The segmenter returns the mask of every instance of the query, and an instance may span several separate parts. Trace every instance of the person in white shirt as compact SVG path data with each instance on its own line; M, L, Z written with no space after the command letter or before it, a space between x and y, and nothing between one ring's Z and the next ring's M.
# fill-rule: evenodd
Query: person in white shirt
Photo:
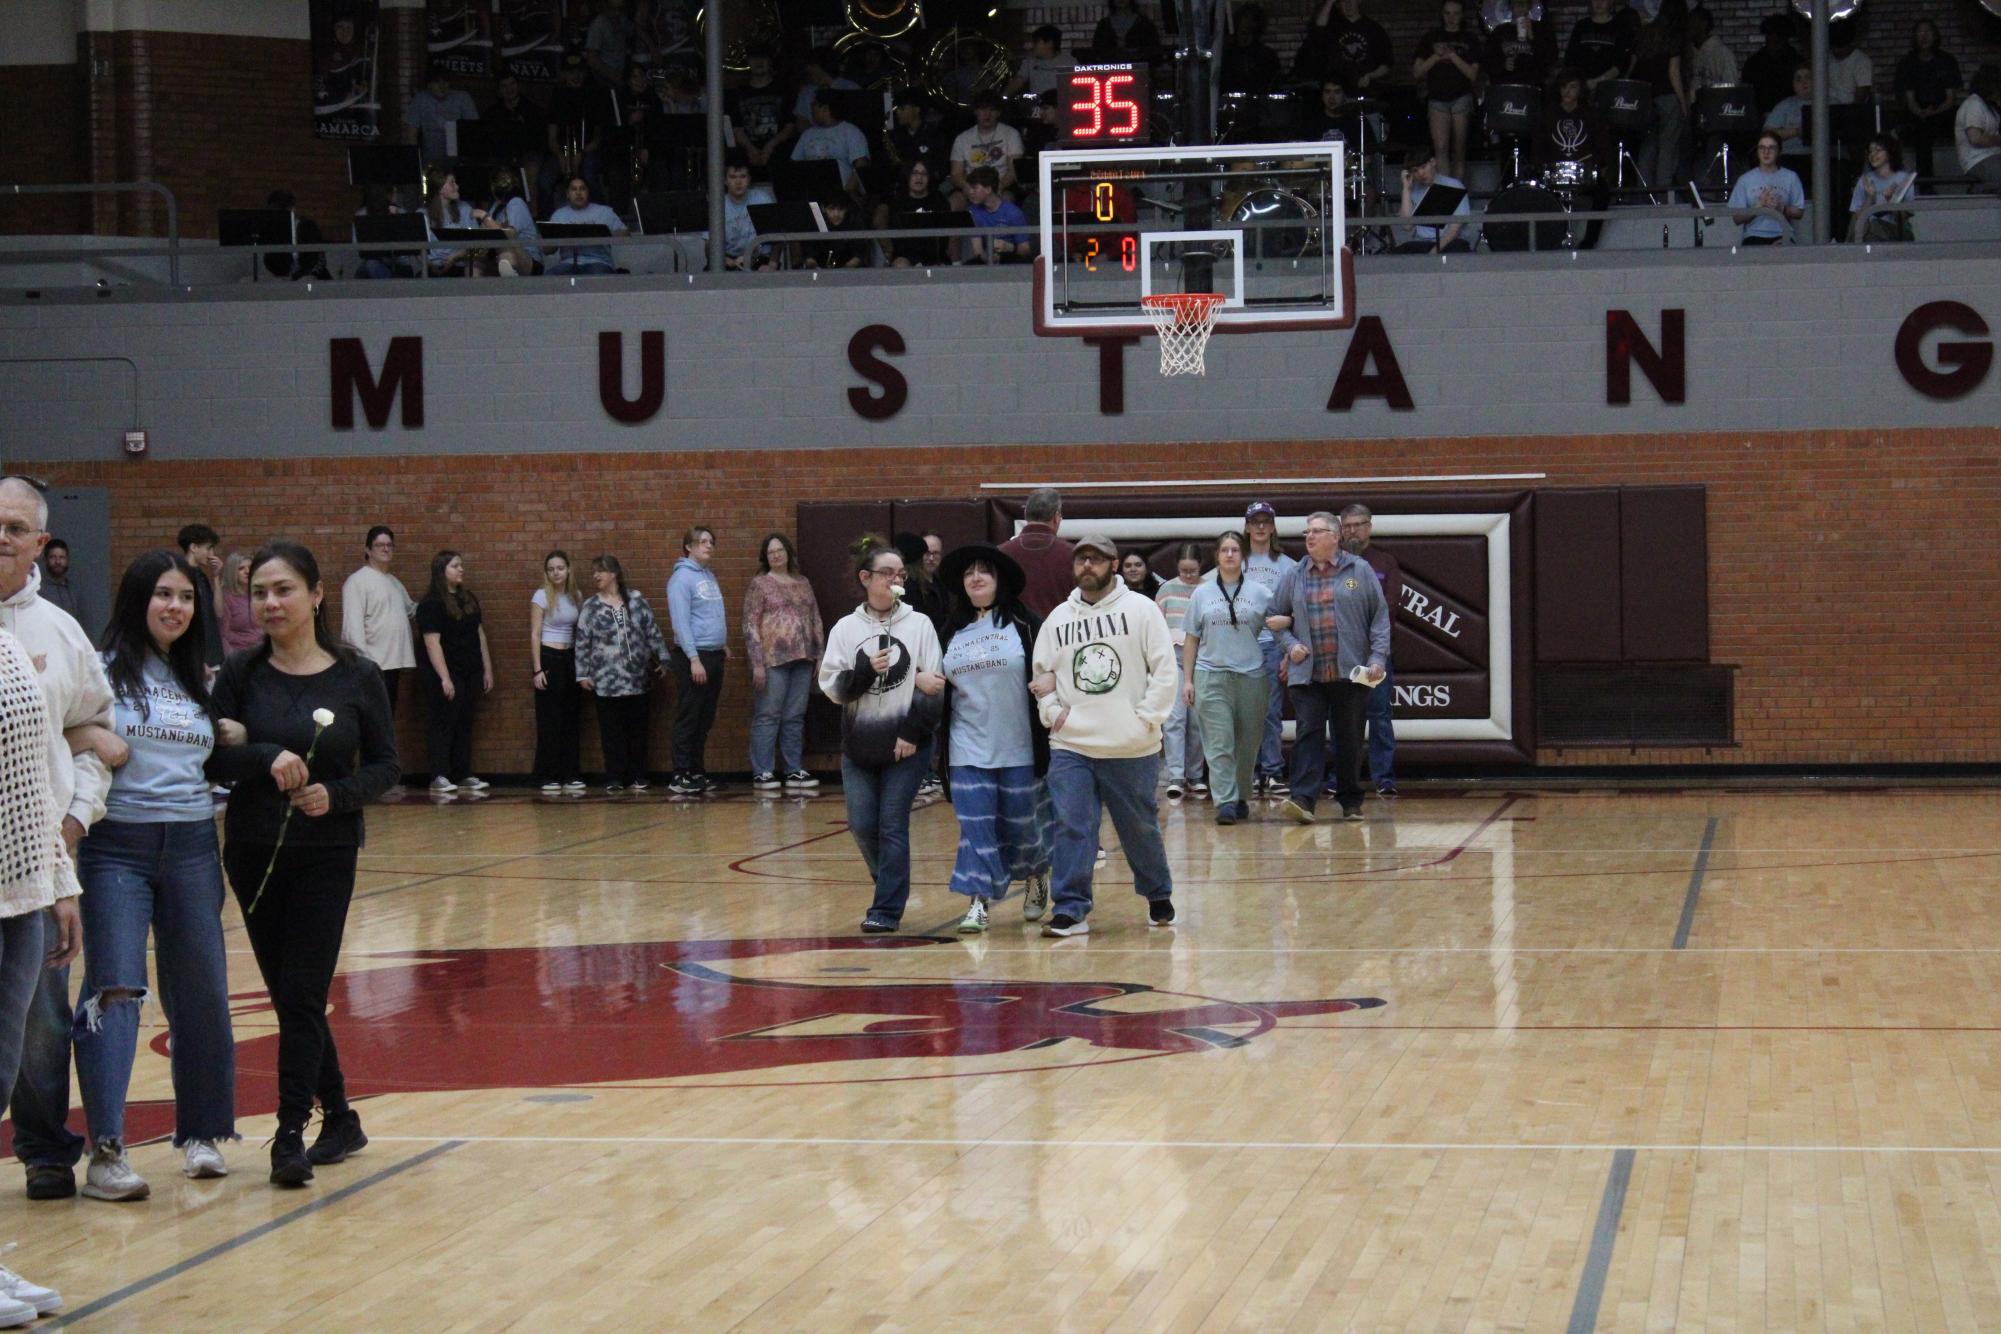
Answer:
M1736 85L1739 81L1740 71L1736 58L1714 31L1714 18L1707 6L1698 4L1690 10L1688 18L1688 42L1693 54L1689 93L1691 100L1703 87Z
M1830 25L1830 37L1832 47L1828 68L1828 105L1836 106L1870 102L1873 91L1873 65L1868 56L1857 44L1857 35L1854 24L1852 20Z
M860 171L869 165L869 148L866 137L859 127L840 118L834 94L824 89L815 95L810 124L800 135L791 155L794 161L833 160L841 166L843 188L859 198L863 192Z
M1971 79L1971 92L1963 101L1954 121L1954 135L1961 171L1988 185L2001 185L2001 66L1982 64Z
M967 173L974 168L987 165L999 172L1001 189L1010 191L1016 183L1015 164L1025 153L1024 143L1018 131L1000 121L1001 104L998 96L984 91L973 100L975 124L955 138L950 153L952 183L961 194L967 189Z
M1062 50L1063 30L1052 24L1044 24L1031 33L1031 49L1006 87L1010 95L1027 94L1038 97L1047 92L1064 90L1077 65L1074 56Z
M395 555L395 535L387 525L371 526L365 540L365 562L347 578L342 587L342 638L381 670L392 714L396 708L402 674L416 665L411 620L416 605L403 582L388 572Z

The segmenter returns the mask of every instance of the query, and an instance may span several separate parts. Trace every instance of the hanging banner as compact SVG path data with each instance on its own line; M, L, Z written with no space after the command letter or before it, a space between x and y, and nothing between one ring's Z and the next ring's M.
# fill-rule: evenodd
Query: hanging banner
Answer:
M554 83L560 70L563 47L562 0L497 0L493 17L493 35L498 51L502 73L510 74L525 83Z
M487 78L492 72L494 52L492 5L489 0L427 0L427 52L433 66L441 65L457 77Z
M318 137L355 142L374 142L381 138L380 55L382 32L379 0L311 0L309 13L312 37L315 133Z

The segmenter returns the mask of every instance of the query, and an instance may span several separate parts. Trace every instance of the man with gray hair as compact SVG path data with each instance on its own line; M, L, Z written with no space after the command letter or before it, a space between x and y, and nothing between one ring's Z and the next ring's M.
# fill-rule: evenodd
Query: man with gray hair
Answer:
M1045 487L1030 492L1025 505L1025 524L1020 532L999 547L1002 552L1018 562L1027 577L1022 597L1024 605L1040 619L1044 619L1067 599L1074 585L1072 544L1056 535L1062 523L1062 500L1058 489Z
M1267 609L1267 621L1288 661L1287 684L1297 727L1291 765L1291 793L1280 812L1300 823L1314 823L1314 807L1327 775L1326 734L1332 722L1337 795L1346 819L1361 819L1363 793L1357 781L1364 716L1370 689L1386 680L1389 645L1389 608L1368 564L1339 546L1339 520L1329 511L1309 513L1305 526L1306 558L1284 574Z
M41 577L37 562L47 541L48 508L38 486L21 477L0 477L0 627L10 631L34 661L52 729L63 731L86 725L113 727L112 693L95 648L72 616L37 596ZM27 1013L19 1069L11 1097L15 1155L25 1168L30 1199L62 1198L75 1195L74 1166L82 1157L83 1139L68 1128L72 1024L68 959L52 952L51 967L42 971ZM51 747L51 783L64 841L72 855L92 824L103 816L112 773L91 750L71 757L67 744ZM75 939L74 919L57 935L66 942Z
M1392 797L1398 795L1394 774L1395 737L1392 718L1394 687L1393 664L1385 661L1385 679L1372 689L1365 715L1367 735L1367 763L1359 778L1372 782L1379 796ZM1340 515L1340 543L1343 550L1361 557L1373 571L1393 617L1401 596L1401 572L1397 558L1372 544L1373 513L1367 505L1356 503L1345 506Z

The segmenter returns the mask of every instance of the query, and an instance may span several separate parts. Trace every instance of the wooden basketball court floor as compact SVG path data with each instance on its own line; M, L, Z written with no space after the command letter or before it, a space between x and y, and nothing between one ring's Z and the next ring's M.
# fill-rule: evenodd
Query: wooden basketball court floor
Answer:
M188 1183L163 1141L133 1150L155 1193L143 1204L30 1203L0 1178L0 1237L21 1241L15 1267L65 1292L69 1321L90 1328L1262 1329L1959 1329L2001 1324L2001 791L1950 789L1421 794L1372 804L1364 824L1214 826L1206 803L1163 807L1181 925L1152 932L1114 849L1087 939L1042 941L1007 901L984 939L952 934L960 903L944 891L956 828L943 803L915 814L916 890L901 937L864 940L853 931L868 896L838 798L408 804L374 810L332 1018L373 1144L301 1192L267 1185L273 1029L239 925L230 929L243 1132L226 1181ZM155 1026L135 1079L132 1139L165 1129L166 1065Z

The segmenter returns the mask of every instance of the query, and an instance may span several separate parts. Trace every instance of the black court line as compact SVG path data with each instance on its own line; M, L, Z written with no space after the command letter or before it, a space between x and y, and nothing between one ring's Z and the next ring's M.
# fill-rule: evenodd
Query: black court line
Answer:
M1708 820L1692 871L1679 921L1673 942L1673 949L1680 950L1686 948L1720 818L1712 815Z
M1616 1239L1617 1230L1636 1155L1635 1149L1625 1148L1615 1152L1567 1329L1572 1334L1585 1334L1595 1329Z
M330 1207L362 1191L464 1145L464 1140L450 1140L317 1199L306 1205L184 1259L70 1312L65 1313L41 1328L63 1327L85 1320L150 1289L254 1242L300 1219Z

